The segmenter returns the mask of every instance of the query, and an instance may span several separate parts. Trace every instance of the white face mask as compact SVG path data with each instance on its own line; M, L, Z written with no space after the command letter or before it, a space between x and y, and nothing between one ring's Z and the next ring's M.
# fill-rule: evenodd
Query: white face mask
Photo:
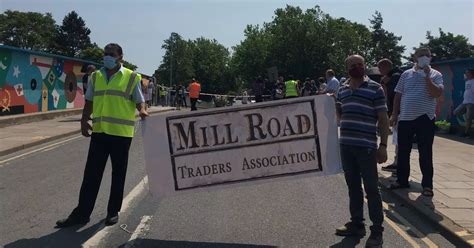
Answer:
M429 65L430 63L431 58L430 58L426 56L422 56L417 58L417 63L420 68L424 68L424 67Z

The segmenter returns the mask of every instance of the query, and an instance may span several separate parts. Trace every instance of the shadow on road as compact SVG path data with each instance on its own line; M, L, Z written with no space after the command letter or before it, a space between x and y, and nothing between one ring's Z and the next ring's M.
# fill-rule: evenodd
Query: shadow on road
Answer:
M340 242L330 246L328 247L332 248L340 248L355 247L359 244L362 237L352 236L348 236L350 237L346 237L340 241Z
M277 246L260 245L244 244L220 243L203 242L181 241L165 240L143 239L136 239L131 247L150 248L160 247L173 248L273 248ZM126 243L119 246L122 248L129 247L130 243Z
M78 226L67 228L60 229L53 233L43 236L39 238L25 239L21 239L13 242L9 244L5 245L5 248L26 248L35 247L62 248L66 247L71 248L78 248L82 247L82 244L95 234L98 230L104 227L102 220L92 226L78 232L77 231L83 226Z

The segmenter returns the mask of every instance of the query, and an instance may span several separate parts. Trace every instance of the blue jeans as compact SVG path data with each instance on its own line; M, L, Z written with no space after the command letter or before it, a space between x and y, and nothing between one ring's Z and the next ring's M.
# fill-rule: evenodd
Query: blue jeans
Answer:
M351 221L355 223L364 223L363 206L363 198L364 196L361 184L363 182L368 201L369 217L373 224L370 229L374 232L383 232L383 226L382 228L383 219L382 202L380 192L378 186L378 177L376 157L376 149L359 146L341 145L341 157L345 178L349 191L350 207Z

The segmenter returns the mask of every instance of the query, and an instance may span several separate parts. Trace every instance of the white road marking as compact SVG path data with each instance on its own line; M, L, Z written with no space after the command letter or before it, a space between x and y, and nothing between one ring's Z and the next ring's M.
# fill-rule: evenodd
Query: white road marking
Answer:
M130 206L131 202L142 192L146 189L146 185L148 181L148 179L146 175L130 192L125 198L123 201L122 206L121 213L126 212ZM119 227L119 226L118 222L116 225L111 226L107 226L101 229L85 242L82 245L82 247L99 247L100 244L111 231L115 228Z
M77 136L64 140L36 149L7 159L0 161L0 168L2 168L4 164L8 162L25 156L30 154L42 151L49 151L46 149L51 148L49 150L53 149L55 146L59 146L59 145L79 138L82 136L78 135L80 136Z
M434 243L425 235L411 224L403 217L392 209L387 203L382 201L382 205L384 209L391 213L391 215L400 221L404 226L408 228L422 241L430 248L437 248L438 246ZM418 244L406 231L401 228L393 221L389 218L387 216L385 212L384 211L385 222L388 224L409 243L415 248L421 248ZM367 204L367 200L365 197L364 200Z
M137 238L142 237L144 237L148 231L149 231L152 218L152 216L143 216L140 223L132 234L130 238L127 243L126 242L125 248L130 248L134 247L135 242Z

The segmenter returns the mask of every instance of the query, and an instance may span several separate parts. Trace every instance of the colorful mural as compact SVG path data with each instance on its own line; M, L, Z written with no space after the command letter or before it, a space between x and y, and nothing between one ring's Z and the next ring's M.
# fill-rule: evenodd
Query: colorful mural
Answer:
M452 112L457 106L463 102L463 97L465 85L464 72L469 68L474 68L474 58L469 58L467 59L463 59L444 61L433 63L432 67L443 74L444 84L445 88L444 95L438 99L438 102L436 114L438 120L446 120L455 126L464 126L465 122L464 117L455 117Z
M84 96L82 84L82 78L85 73L81 70L91 62L43 53L20 49L7 46L0 46L0 116L26 113L43 112L63 109L82 108L84 104Z

